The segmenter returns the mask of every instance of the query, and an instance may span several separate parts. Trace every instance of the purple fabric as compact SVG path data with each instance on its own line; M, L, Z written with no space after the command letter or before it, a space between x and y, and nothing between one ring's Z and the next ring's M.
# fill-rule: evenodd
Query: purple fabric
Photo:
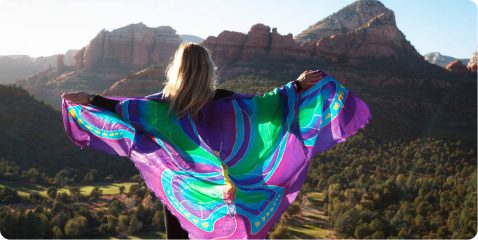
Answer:
M63 100L63 117L66 133L76 145L127 157L133 161L147 185L179 221L191 238L265 238L272 227L295 199L306 178L311 158L350 137L369 122L371 115L367 106L362 100L355 96L331 76L327 76L318 83L305 91L298 92L296 83L292 81L263 95L237 94L214 100L205 105L195 121L188 115L179 119L164 115L169 105L160 93L144 97L128 98L114 97L121 101L116 107L117 114L91 106L75 105Z

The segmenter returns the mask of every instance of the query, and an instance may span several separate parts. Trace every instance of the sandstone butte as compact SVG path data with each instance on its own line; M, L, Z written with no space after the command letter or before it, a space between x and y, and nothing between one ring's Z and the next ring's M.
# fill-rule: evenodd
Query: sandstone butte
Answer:
M466 66L459 60L454 60L452 61L445 66L447 67L445 67L448 71L460 73L468 73L468 70Z
M260 23L253 25L247 34L230 31L222 31L217 37L211 36L201 43L212 51L214 60L218 66L227 65L233 63L245 63L259 59L264 60L268 60L276 62L288 59L293 60L310 60L312 56L309 49L298 44L293 38L292 34L285 35L280 35L275 27L271 30L269 26Z
M378 58L383 57L390 58L399 58L402 53L417 59L424 58L415 49L396 26L394 13L378 1L365 1L361 0L353 3L303 32L294 39L291 34L281 35L277 33L277 29L261 24L254 25L247 34L229 31L224 31L216 37L210 36L202 43L212 50L215 62L221 66L229 66L233 64L243 64L256 60L266 60L273 63L286 60L307 61L318 59L324 59L336 62L360 63L361 59L369 57Z
M472 56L469 61L467 65L467 68L470 73L475 75L476 78L477 70L477 62L478 48L472 55Z
M307 42L321 40L319 39L341 33L348 33L367 24L373 18L385 12L391 13L392 11L386 8L380 1L372 0L358 0L346 6L340 10L334 13L314 24L297 35L295 39L300 42Z
M217 36L210 36L201 43L211 50L215 62L218 66L220 78L224 80L247 74L266 74L271 71L267 66L281 66L282 71L295 71L306 64L315 64L319 62L334 63L338 62L353 65L367 64L370 59L393 59L411 64L419 64L426 62L397 27L394 13L377 0L358 0L307 29L295 38L290 34L282 35L275 29L260 23L252 26L247 33L224 31ZM65 66L68 57L59 57L57 67L37 74L21 83L31 92L45 92L45 83L57 85L60 93L65 85L70 90L83 87L82 81L89 82L83 86L93 87L93 91L110 95L132 95L143 94L148 87L159 90L158 80L164 79L164 74L155 67L147 68L154 65L164 67L180 44L182 40L173 28L166 26L150 28L141 23L129 25L112 31L103 30L85 47L74 53L73 67ZM146 68L143 74L126 74L136 72ZM146 72L155 72L150 76L144 74ZM50 92L39 95L50 96Z
M142 23L132 24L112 31L101 30L90 42L87 46L79 50L74 56L74 60L73 64L76 68L90 70L96 67L107 66L121 67L132 70L138 70L153 64L163 64L167 63L174 52L178 47L182 40L173 28L166 26L162 26L155 28L150 28Z
M153 65L138 72L134 73L127 74L124 78L116 82L110 87L102 92L101 95L108 96L124 96L128 97L143 96L149 95L161 91L163 88L163 82L165 79L164 73L165 69L165 66Z

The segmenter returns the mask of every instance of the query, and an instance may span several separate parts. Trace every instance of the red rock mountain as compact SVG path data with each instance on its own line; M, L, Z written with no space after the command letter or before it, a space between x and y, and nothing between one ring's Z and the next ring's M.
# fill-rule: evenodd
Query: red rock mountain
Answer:
M377 0L359 0L349 5L344 8L305 30L294 39L291 34L281 35L277 33L277 29L261 24L254 25L247 34L229 31L224 31L216 37L210 36L202 43L212 50L214 60L220 67L221 76L227 79L243 74L262 72L268 73L272 70L256 69L257 65L261 66L265 62L278 65L294 62L298 65L308 63L317 65L324 62L354 65L367 64L368 59L384 59L402 62L412 65L426 64L423 58L416 50L397 27L394 13Z
M392 11L384 6L380 1L372 0L358 0L348 5L337 12L331 15L311 26L297 35L295 39L300 42L316 41L336 34L344 34L352 32L356 29L368 24L370 20L381 14L393 15Z
M447 64L454 60L459 60L463 62L464 64L468 63L469 59L459 59L449 56L443 55L439 52L431 52L424 55L423 54L424 59L428 62L442 67L445 68Z
M261 24L253 25L248 33L224 31L217 36L209 37L201 43L211 50L214 60L219 68L220 83L243 76L265 77L279 81L290 80L305 69L323 68L337 76L340 81L347 82L351 79L355 81L367 81L373 85L389 86L404 85L404 80L396 74L418 75L422 72L432 71L438 76L446 71L426 62L400 31L396 25L394 13L376 0L359 0L312 26L298 36L296 41L291 34L284 35L278 34L277 29ZM70 67L62 63L62 57L58 58L57 68L48 70L18 83L39 98L55 105L59 102L58 97L62 91L87 91L112 95L137 95L159 91L162 86L157 82L165 77L157 67L147 68L153 64L163 68L182 40L171 27L150 28L141 23L126 26L110 32L103 30L85 47L79 50L75 55L74 66ZM434 80L430 83L439 87L449 86L449 82L441 80ZM410 80L410 84L421 85L425 83L424 79ZM359 75L365 70L371 73L372 79ZM380 78L375 77L377 71L391 76ZM142 73L134 73L146 68Z
M294 41L292 34L284 35L278 34L276 28L271 29L270 27L263 24L257 24L251 27L250 31L246 34L238 32L228 31L224 31L216 37L211 36L201 43L212 50L214 59L217 65L221 66L233 63L247 63L257 59L274 61L295 60L311 60L311 55L309 49L304 48Z
M150 28L142 23L133 24L114 30L110 32L105 30L100 31L94 39L92 39L88 45L77 52L74 58L74 66L81 69L92 69L105 65L110 67L112 65L129 69L140 69L148 66L152 64L163 64L167 63L169 59L182 41L174 29L168 26L162 26L155 28Z
M35 74L25 79L17 80L16 83L24 88L36 97L58 107L60 102L59 96L62 92L75 91L87 91L100 94L130 73L136 72L153 65L163 65L167 63L182 41L174 29L168 26L162 26L155 28L148 27L142 23L128 25L112 31L102 30L92 39L88 45L79 50L62 55L56 56L56 66ZM71 53L74 55L73 66L69 66Z
M352 63L356 63L360 62L360 58L374 57L375 58L392 58L397 59L401 57L409 57L414 58L418 61L422 60L423 58L410 43L399 29L396 25L394 13L386 8L383 12L375 16L363 25L347 33L338 33L321 39L315 42L314 52L318 55L333 60L344 60ZM357 3L365 2L364 0Z
M102 95L109 96L126 96L130 97L139 96L145 96L157 92L161 91L163 88L163 83L165 79L165 66L153 65L149 67L138 72L129 74L122 79L116 82L110 87L106 90L101 93Z
M452 61L445 66L447 67L445 67L448 71L460 73L467 73L468 71L467 67L459 60L454 60Z
M467 65L467 68L470 73L475 75L476 77L477 71L477 62L478 48L472 55L472 56L469 61Z

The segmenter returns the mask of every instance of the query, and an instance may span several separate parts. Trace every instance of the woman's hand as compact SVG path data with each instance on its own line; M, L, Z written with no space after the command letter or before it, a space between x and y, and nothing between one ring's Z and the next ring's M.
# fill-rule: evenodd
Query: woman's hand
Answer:
M92 94L85 92L73 92L71 93L62 93L61 97L71 102L84 105L89 104L89 96Z
M300 83L301 87L305 90L314 85L318 82L324 77L326 76L326 73L320 70L314 70L316 71L311 70L307 70L303 72L297 79Z

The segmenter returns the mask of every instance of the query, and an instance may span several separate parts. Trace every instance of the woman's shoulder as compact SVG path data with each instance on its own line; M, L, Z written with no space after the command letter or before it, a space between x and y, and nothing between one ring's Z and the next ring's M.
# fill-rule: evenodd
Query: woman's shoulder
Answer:
M213 99L217 99L229 96L235 94L235 92L225 89L215 89L215 95ZM157 92L159 93L156 93L145 96L145 98L155 100L163 100L163 93L161 92Z
M215 95L213 99L218 99L224 97L230 96L231 95L235 93L226 89L216 89L215 91Z

